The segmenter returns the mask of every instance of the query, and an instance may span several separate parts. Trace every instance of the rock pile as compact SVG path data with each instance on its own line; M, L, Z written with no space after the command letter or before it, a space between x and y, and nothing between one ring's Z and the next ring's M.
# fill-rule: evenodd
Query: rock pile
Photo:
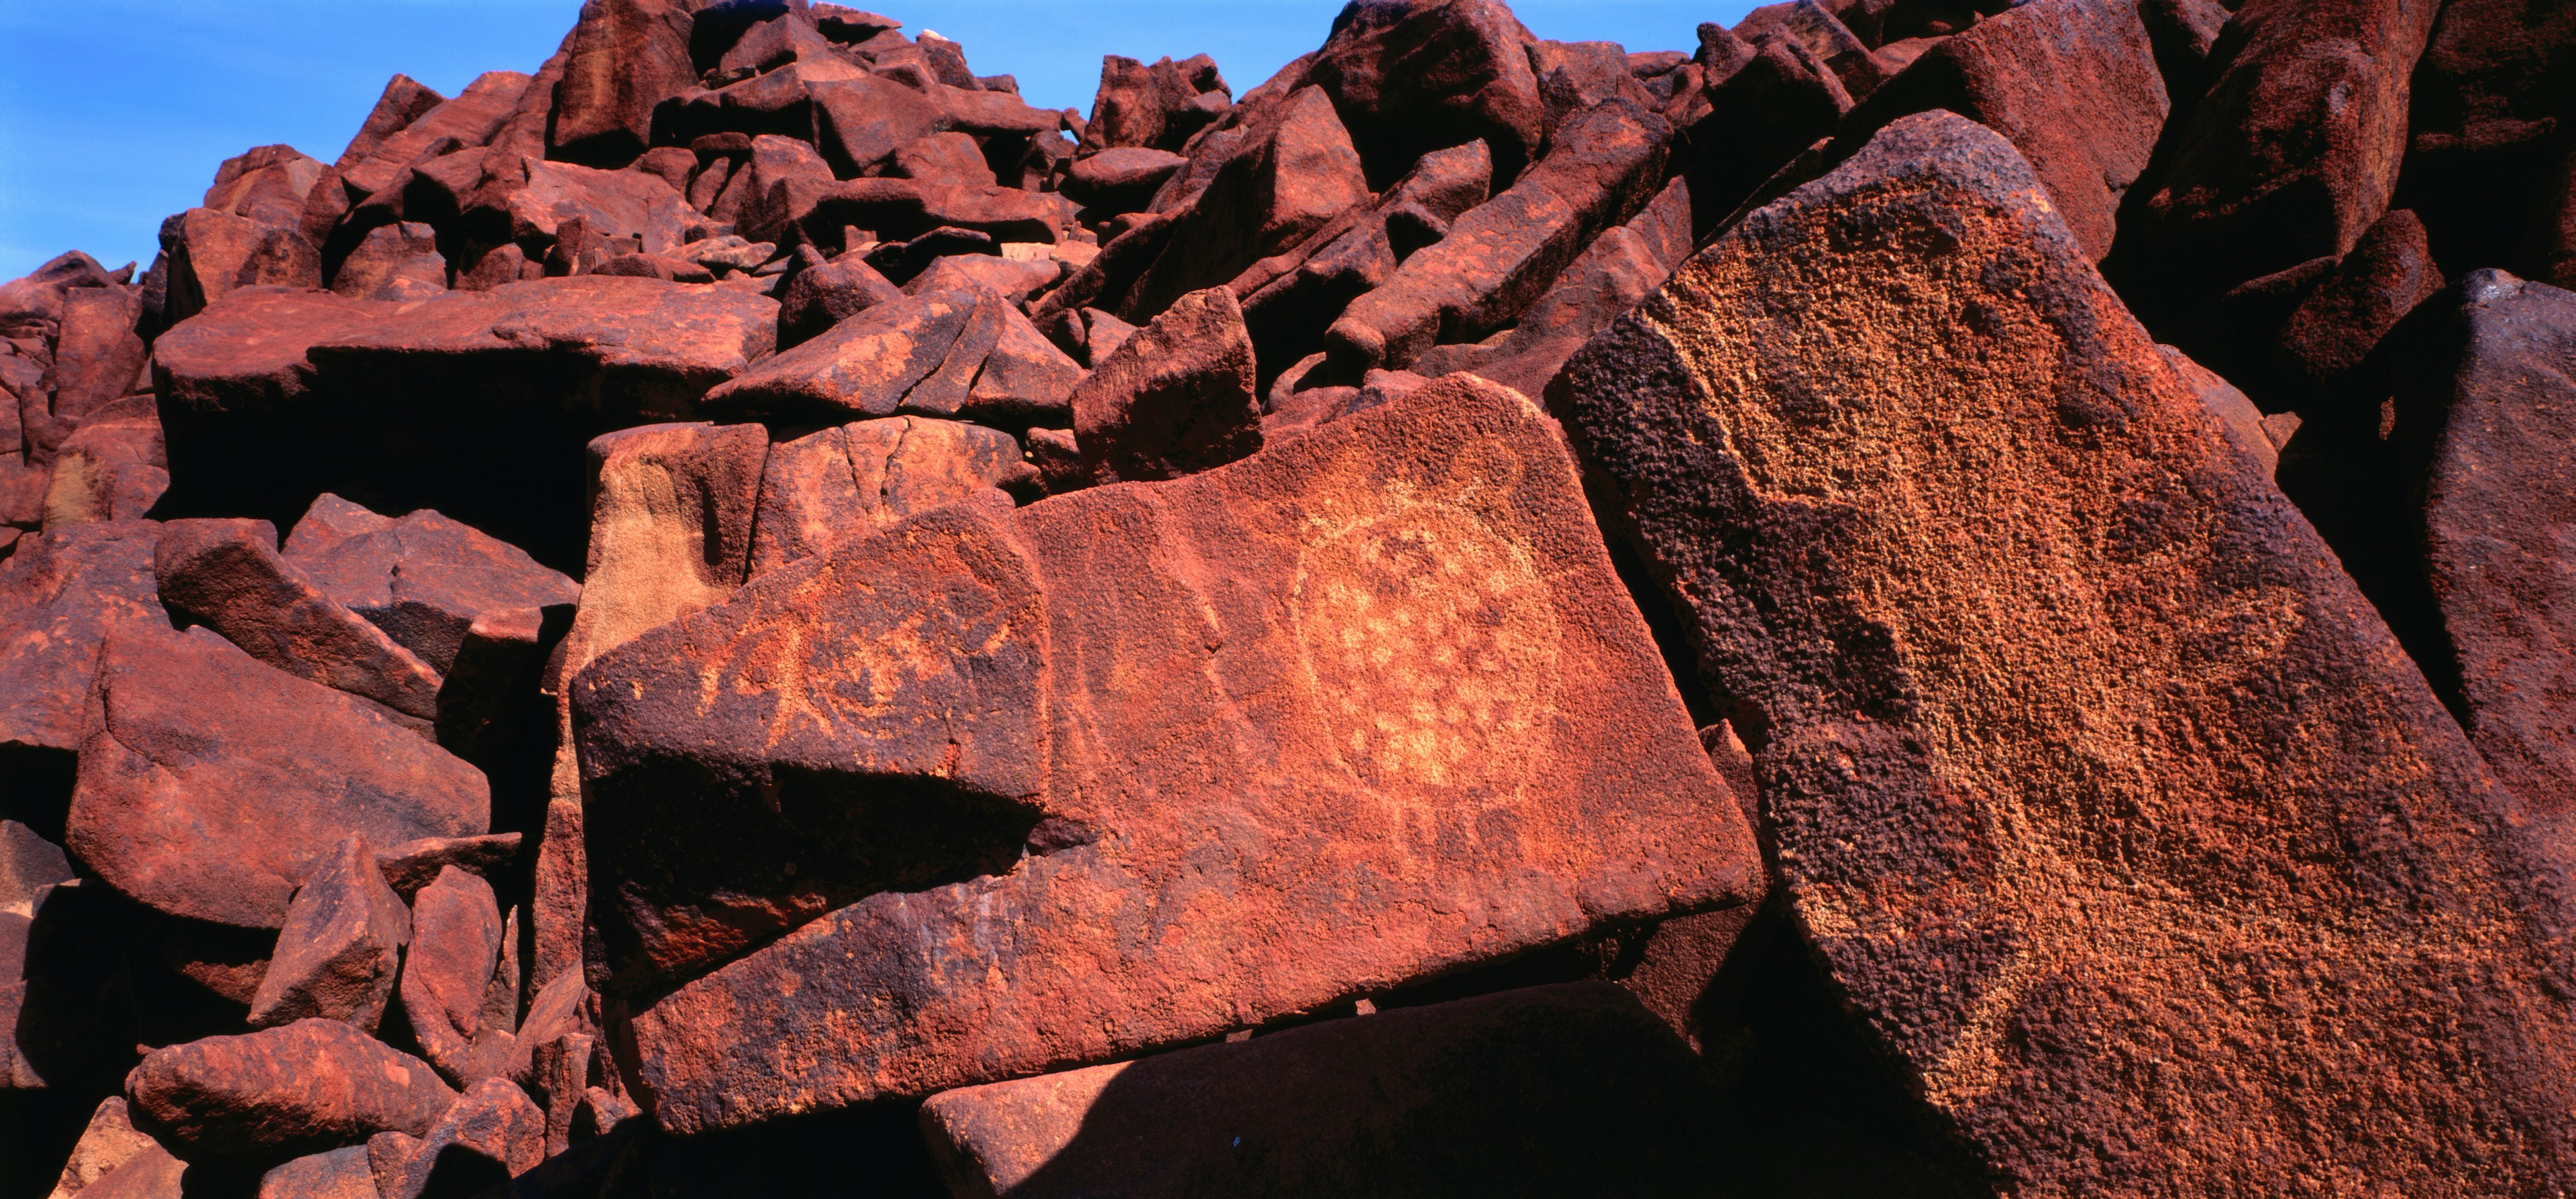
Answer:
M267 145L224 163L141 276L69 252L0 296L0 1196L617 1199L753 1192L895 1195L2558 1195L2576 1187L2576 483L2576 19L2490 0L1789 0L1667 52L1536 39L1496 0L1355 0L1314 50L1239 97L1210 59L1106 60L1090 112L1037 109L934 32L811 0L590 0L553 58L444 96L399 75L334 162Z

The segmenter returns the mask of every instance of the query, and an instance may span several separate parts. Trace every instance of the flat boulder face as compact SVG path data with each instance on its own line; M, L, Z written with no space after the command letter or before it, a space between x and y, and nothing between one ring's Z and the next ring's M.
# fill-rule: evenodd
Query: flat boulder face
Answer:
M2559 538L2576 500L2560 465L2576 423L2576 293L2494 272L2478 272L2465 281L2458 323L2464 341L2455 370L2431 396L2408 396L2400 427L2409 439L2435 429L2424 493L2425 558L2452 661L2428 665L2428 673L2456 684L2458 710L2472 740L2506 785L2561 827L2576 800L2576 727L2565 646L2576 633L2576 611L2563 582L2569 552Z
M888 417L840 426L772 446L764 465L753 532L750 573L755 577L848 540L884 529L916 513L959 502L988 489L1025 482L1035 471L1023 461L1018 441L1000 430L924 417Z
M153 564L160 522L131 520L78 525L20 539L12 555L0 564L0 743L70 752L80 744L83 703L104 641L116 630L171 627L158 599Z
M277 551L275 529L262 520L190 519L168 522L155 551L156 572L164 605L175 614L209 627L257 659L284 672L377 703L394 712L425 722L435 720L441 679L437 671L388 637L384 631L326 594Z
M216 1036L148 1053L126 1081L133 1109L155 1121L176 1148L220 1155L275 1153L334 1148L385 1131L426 1134L458 1097L425 1062L387 1046L336 1020L304 1019L282 1027L235 1036Z
M149 633L139 629L109 636L92 683L67 827L69 850L109 886L157 911L244 928L280 928L295 889L350 832L363 833L373 845L485 832L489 790L482 774L357 699L261 664L209 630Z
M451 669L473 620L485 614L577 603L581 587L563 574L538 564L522 550L428 509L392 519L328 493L316 500L286 538L282 554L324 593L385 630L394 640L441 672Z
M1237 1044L1208 1045L1132 1061L941 1093L923 1105L923 1127L953 1193L1047 1197L1368 1194L1692 1194L1723 1174L1717 1090L1705 1068L1681 1040L1616 985L1588 982L1539 987L1292 1028Z
M2571 1018L2562 917L2514 808L2325 546L2162 357L2094 271L2032 171L1993 133L1951 113L1901 119L1835 171L1750 216L1578 356L1551 393L1607 501L1630 513L1635 546L1694 635L1706 685L1753 730L1764 812L1794 913L1833 984L1932 1111L1978 1152L2004 1192L2197 1195L2375 1185L2431 1194L2470 1174L2510 1192L2570 1176Z
M704 407L712 414L789 423L906 414L1012 423L1062 417L1069 409L1069 397L1082 369L1038 333L1025 315L989 287L971 286L899 296L872 305L707 393Z
M1515 392L1451 379L1222 468L1169 483L1099 487L1014 511L952 507L755 581L731 601L643 636L597 661L572 684L595 829L684 771L698 772L684 828L637 818L617 840L693 864L685 902L603 904L613 964L697 965L674 928L719 904L838 910L652 1003L634 1018L638 1062L664 1128L689 1132L1013 1076L1209 1036L1570 937L1600 923L1743 903L1762 885L1749 830L1699 745L1643 622L1625 599L1553 426ZM891 826L929 802L985 816L984 851L944 861L973 880L838 897L815 878L849 884L866 861L811 832L846 817L807 762L890 796L923 795L876 819ZM646 898L673 874L593 866L598 891ZM691 839L718 825L746 854ZM792 876L764 849L802 844Z
M1222 465L1257 452L1263 445L1254 349L1239 305L1230 289L1217 287L1185 296L1107 354L1074 390L1071 401L1077 443L1096 483L1166 480Z
M1305 70L1304 80L1325 88L1351 130L1374 183L1392 180L1423 153L1481 139L1492 149L1498 178L1509 181L1540 153L1548 113L1529 51L1535 41L1506 5L1490 0L1401 0L1351 6L1335 21L1332 33Z

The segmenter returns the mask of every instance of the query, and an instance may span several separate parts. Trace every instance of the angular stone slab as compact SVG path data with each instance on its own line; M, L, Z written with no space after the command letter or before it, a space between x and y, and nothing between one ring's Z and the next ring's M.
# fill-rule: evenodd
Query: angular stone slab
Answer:
M252 1027L269 1027L311 1017L339 1020L372 1034L393 995L403 947L410 940L411 918L401 898L386 884L378 859L361 834L353 834L308 877L291 902L272 957L248 1008Z
M361 701L263 665L209 630L110 635L92 683L67 827L67 848L115 890L167 914L249 928L280 928L295 886L352 831L377 844L484 832L489 820L485 777Z
M924 417L891 417L851 423L772 446L764 465L752 535L750 574L755 577L850 539L886 528L915 513L962 501L979 491L1024 480L1035 471L1023 461L1018 441L998 429Z
M80 744L82 704L102 645L111 631L126 627L169 628L169 619L158 602L153 564L154 550L162 528L158 522L135 520L75 525L23 539L0 568L0 743L69 751Z
M290 674L365 699L424 722L435 721L441 679L437 671L388 636L385 631L326 594L277 551L275 529L263 520L193 519L168 522L154 555L163 603L174 612L209 627L262 662Z
M836 811L744 783L837 754L845 786L877 775L879 790L939 781L924 803L1020 807L1029 855L986 878L865 897L657 1001L633 1022L640 1067L665 1128L690 1131L1019 1075L1215 1034L1572 936L1600 922L1738 904L1761 889L1750 832L1698 743L1646 629L1615 577L1553 426L1515 392L1454 378L1228 466L1175 482L1096 487L1014 512L949 508L755 581L734 599L604 654L572 686L597 830L655 781L647 760L690 765L722 781L694 791L687 830L635 824L623 840L680 855L699 825L721 823L738 846L802 845L792 877L771 857L694 857L699 896L755 897L779 909L841 901L820 878L855 873L816 830ZM627 908L605 921L611 945L653 934L667 964L693 947L661 931L705 907ZM643 897L657 878L593 863L598 891ZM844 631L919 627L856 656ZM918 563L915 576L868 569L887 560ZM884 600L855 584L903 578ZM930 630L973 616L973 637ZM922 609L935 583L958 598Z
M1202 1046L1134 1061L944 1092L923 1105L923 1129L952 1194L1047 1199L1113 1194L1135 1199L1181 1199L1208 1195L1695 1194L1725 1172L1715 1132L1720 1120L1715 1082L1684 1043L1615 984L1586 982L1539 987L1292 1028L1239 1043Z
M577 603L581 588L569 578L538 564L522 550L427 509L390 519L334 495L318 498L285 539L282 553L325 593L385 630L393 639L443 673L453 667L468 628L482 614Z
M327 1149L386 1131L425 1134L458 1097L423 1061L387 1046L335 1020L309 1019L244 1035L213 1037L155 1050L127 1078L132 1106L166 1131L174 1145L215 1155Z
M2029 167L1993 132L1945 112L1901 119L1837 170L1749 217L1579 355L1549 394L1694 639L1706 683L1750 736L1793 910L1836 988L1935 1114L1984 1158L2003 1192L2173 1196L2375 1188L2439 1194L2473 1173L2485 1188L2545 1192L2576 1179L2566 925L2523 820L2326 547L2180 378L2096 273Z

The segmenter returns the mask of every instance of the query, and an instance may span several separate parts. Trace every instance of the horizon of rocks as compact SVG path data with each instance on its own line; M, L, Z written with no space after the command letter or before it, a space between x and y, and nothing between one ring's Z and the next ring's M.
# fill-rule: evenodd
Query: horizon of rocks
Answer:
M641 1199L745 1193L979 1197L1277 1195L2559 1195L2576 1186L2576 537L2576 10L2477 0L1793 0L1695 30L1693 53L1534 38L1499 0L1354 0L1315 49L1248 89L1209 60L1106 58L1089 110L1034 108L947 38L812 0L590 0L553 58L442 95L398 74L334 160L267 145L225 161L140 275L69 251L0 293L0 1197Z

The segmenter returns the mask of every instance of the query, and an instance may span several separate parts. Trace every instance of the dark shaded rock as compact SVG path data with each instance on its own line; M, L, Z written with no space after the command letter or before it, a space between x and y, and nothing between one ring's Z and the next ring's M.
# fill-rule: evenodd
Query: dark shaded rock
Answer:
M906 241L885 241L865 250L866 261L889 280L907 286L934 262L947 255L970 255L989 256L998 254L998 243L989 233L943 226L928 231Z
M477 875L449 865L441 869L435 880L412 898L411 942L403 966L400 987L405 1016L427 1059L452 1080L461 1077L478 1035L482 1033L481 1015L486 988L501 960L504 921L490 885Z
M2154 312L2314 258L2346 254L2389 207L2405 152L2410 78L2440 6L2423 0L2246 0L2212 52L2226 63L2177 136L2166 176L2126 230L2116 273L2134 299Z
M1877 130L1900 115L1940 108L1966 116L2002 133L2031 165L2069 226L2097 262L2110 252L2121 198L2145 170L2169 110L2166 88L2137 5L2117 0L2040 0L2008 10L1930 48L1899 76L1858 106L1836 139L1839 151L1856 151Z
M252 1027L268 1027L314 1017L341 1021L366 1032L374 1032L394 992L403 947L410 939L411 918L400 896L387 886L376 855L362 834L353 834L310 872L290 902L272 959L248 1008Z
M2107 287L2008 143L1964 118L1933 112L1894 122L1862 154L1735 228L1577 357L1550 395L1666 598L1693 629L1704 685L1750 729L1781 880L1827 976L1921 1101L1980 1156L2001 1189L2188 1195L2341 1174L2436 1190L2459 1168L2538 1187L2568 1176L2564 1062L2571 1015L2552 982L2565 938L2522 820L2324 547L2173 371ZM2448 1065L2463 1051L2485 1064L2473 1082Z
M332 600L366 618L437 671L449 671L473 621L485 615L577 603L581 587L563 575L538 564L522 550L426 508L392 519L326 492L309 507L284 542L283 559Z
M227 1156L281 1154L338 1147L384 1131L427 1132L458 1097L423 1061L390 1048L337 1020L310 1019L245 1035L215 1037L156 1050L146 1056L128 1080L129 1102L182 1150Z
M1262 259L1287 249L1370 197L1361 159L1325 90L1302 87L1284 101L1274 122L1252 143L1234 152L1186 205L1175 210L1161 250L1119 302L1115 310L1124 319L1142 324L1189 292L1224 285Z
M479 1194L535 1167L545 1156L545 1118L522 1089L505 1079L491 1078L471 1086L425 1135L416 1139L400 1130L377 1133L365 1148L378 1199L421 1199L438 1196Z
M284 921L293 889L352 831L388 846L420 837L479 834L488 820L488 787L478 771L443 753L360 700L267 667L207 630L151 632L139 626L109 634L91 690L67 827L69 850L107 884L164 914L249 928L276 928Z
M1076 439L1094 483L1176 479L1243 458L1262 448L1261 417L1252 343L1232 291L1219 287L1185 296L1107 355L1073 390L1071 401Z
M1846 91L1856 100L1867 96L1885 80L1869 46L1818 0L1788 0L1753 8L1732 30L1736 37L1757 49L1775 41L1794 42L1835 73Z
M844 227L872 230L883 240L908 240L942 226L972 230L1005 241L1052 243L1070 237L1075 209L1071 201L1057 194L1024 192L1015 188L930 184L897 178L865 178L833 183L798 177L789 179L774 199L794 227L777 234L781 244L800 239L822 246L837 246Z
M1170 483L1095 488L1016 511L953 506L757 580L734 599L604 655L573 684L600 846L661 856L656 870L593 864L612 905L611 963L693 972L777 915L815 913L943 858L884 859L890 840L860 835L832 794L924 787L921 800L998 825L956 865L995 877L871 895L661 999L635 1018L639 1060L664 1128L697 1130L965 1084L1202 1037L1574 935L1596 922L1731 904L1759 889L1750 836L1689 728L1643 625L1624 602L1551 425L1512 393L1453 379L1224 468ZM936 966L906 945L972 945L970 928L1011 929L1009 949ZM728 782L688 788L682 812L656 817L653 788L694 772ZM686 902L646 902L681 861L694 871ZM715 708L697 707L703 669L718 670ZM865 631L901 623L925 632L887 641ZM1413 630L1405 638L1370 640L1373 623ZM752 779L785 786L772 806ZM900 829L912 805L875 818ZM1441 711L1491 713L1451 725Z
M74 877L61 848L18 821L0 819L0 910L31 918L47 889Z
M619 167L633 160L651 144L653 111L663 101L698 86L689 46L691 19L686 7L661 0L586 0L570 37L570 55L554 92L547 136L548 156L599 167Z
M1534 40L1503 4L1487 0L1398 0L1346 7L1299 81L1323 87L1351 131L1372 187L1392 182L1424 153L1477 140L1485 140L1493 155L1497 183L1509 183L1541 152L1547 108L1527 51Z
M1317 1023L1229 1044L942 1093L923 1105L922 1127L955 1194L1042 1197L1117 1193L1138 1196L1481 1193L1696 1194L1728 1171L1713 1144L1718 1111L1711 1081L1686 1047L1628 995L1608 983L1572 983Z
M116 521L73 526L25 538L0 566L0 745L67 752L77 749L82 733L82 710L104 640L123 629L169 628L169 620L158 602L152 555L162 527L151 521ZM34 796L13 796L12 808Z
M860 421L771 446L763 472L749 566L753 577L890 526L915 513L963 501L980 492L1010 484L1024 484L1033 471L1022 459L1017 440L998 430L951 421L906 416Z
M2221 377L2190 359L2176 347L2159 345L2159 351L2178 376L2219 420L2223 434L2231 445L2254 460L2267 477L2279 468L2279 446L2260 411L2244 393Z
M783 351L810 340L869 307L901 298L904 293L857 255L845 255L827 262L810 245L797 248L802 265L790 278L780 297L778 348Z
M2409 85L2406 154L2395 203L2421 215L2434 254L2451 278L2481 267L2493 267L2563 286L2576 282L2576 276L2549 277L2552 251L2571 249L2568 162L2576 147L2576 12L2560 6L2478 0L2443 4Z
M406 904L447 869L452 867L489 879L495 877L517 858L523 837L517 832L471 836L423 838L388 846L377 855L385 881Z
M1203 53L1178 62L1164 56L1149 66L1137 60L1114 55L1103 56L1100 82L1078 145L1077 162L1105 151L1126 149L1178 152L1191 137L1231 109L1232 94L1213 60Z
M277 551L274 528L265 521L196 519L167 523L154 555L161 598L174 616L209 627L258 660L284 672L376 703L418 721L434 721L441 678L436 670L389 637L385 631L331 597Z
M1799 42L1777 39L1754 51L1737 38L1717 45L1743 48L1748 57L1721 83L1711 83L1708 112L1686 130L1687 157L1682 166L1693 196L1695 232L1703 237L1715 235L1726 217L1810 144L1833 135L1854 103L1836 75ZM1703 49L1711 44L1703 28Z
M2385 336L2417 305L2441 291L2444 280L2432 256L2423 225L2411 211L2396 208L2381 218L2302 300L2282 327L2273 362L2273 384L2305 414L2374 405L2384 394L2363 366Z
M1502 194L1459 217L1444 239L1407 259L1387 284L1352 302L1326 334L1336 372L1355 379L1368 367L1404 368L1435 343L1477 340L1517 319L1597 231L1628 219L1660 188L1668 127L1659 116L1615 99L1570 120L1545 158Z
M811 340L771 358L705 396L703 407L710 412L795 424L901 413L1021 425L1066 413L1067 398L1082 370L1037 332L1026 316L989 289L977 287L910 296L870 306Z

